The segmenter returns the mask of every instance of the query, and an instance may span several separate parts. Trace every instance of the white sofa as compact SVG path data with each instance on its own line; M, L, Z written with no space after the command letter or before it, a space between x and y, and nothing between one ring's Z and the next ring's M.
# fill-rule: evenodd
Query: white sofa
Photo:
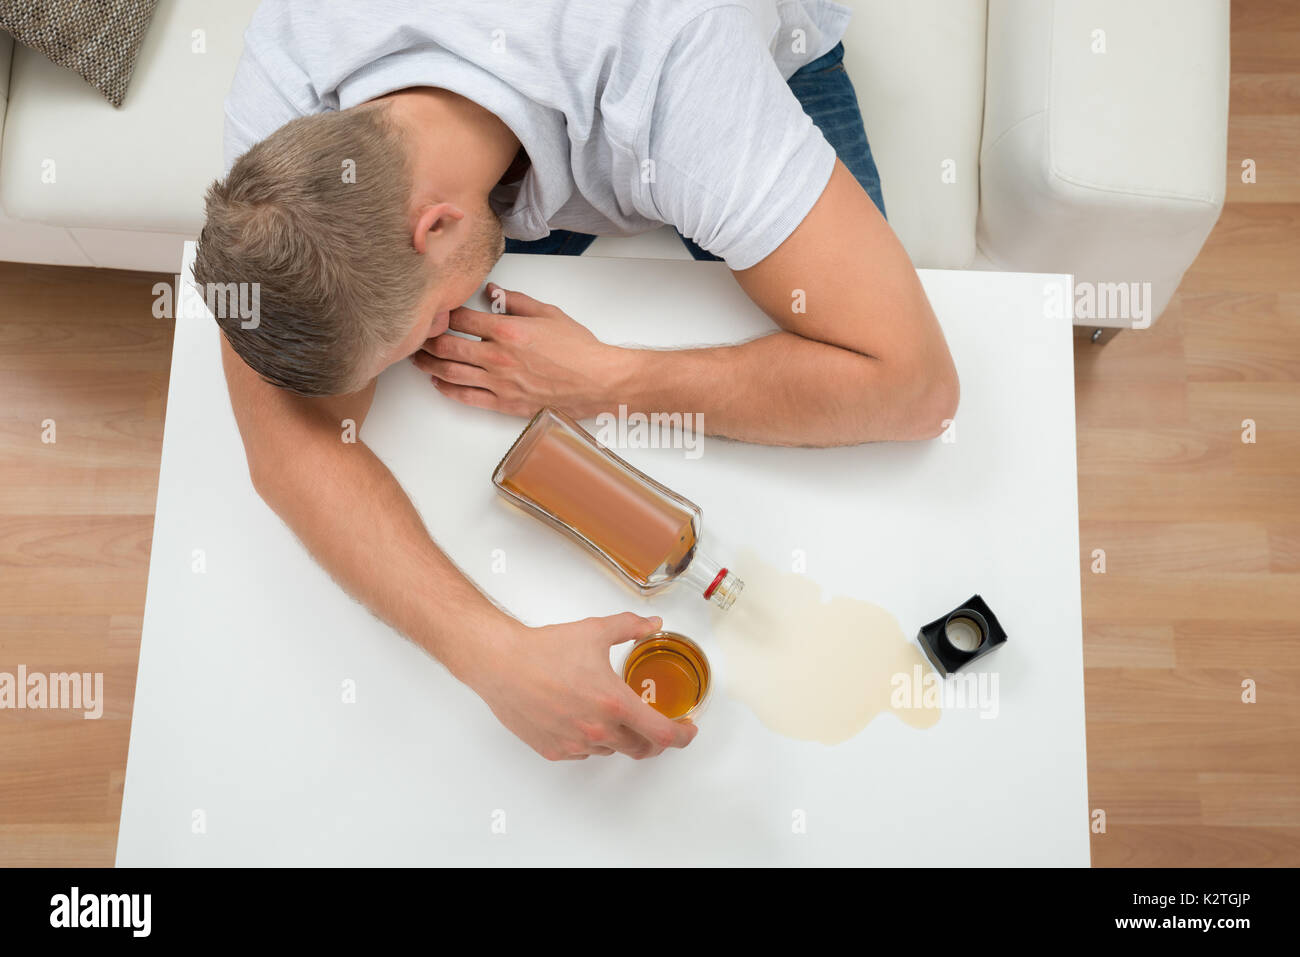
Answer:
M1225 192L1228 84L1229 0L850 0L855 13L845 44L847 69L855 84L878 165L889 219L917 267L983 268L1074 273L1080 283L1150 283L1153 317L1161 312L1217 219ZM160 0L122 109L114 109L81 80L0 34L0 207L0 260L175 272L183 244L201 227L203 190L220 172L222 103L255 0ZM597 241L588 254L687 256L670 231ZM1129 326L1130 316L1082 316L1075 321L1088 326Z

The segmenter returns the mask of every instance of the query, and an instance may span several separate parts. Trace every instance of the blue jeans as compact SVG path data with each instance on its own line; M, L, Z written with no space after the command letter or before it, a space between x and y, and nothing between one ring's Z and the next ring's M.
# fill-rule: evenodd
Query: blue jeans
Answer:
M788 84L803 108L834 149L839 158L853 174L884 216L885 211L878 171L870 150L854 88L843 65L844 48L841 42L828 53L807 64L790 77ZM506 239L505 252L562 255L581 255L596 237L589 234L557 229L541 239L530 241ZM682 235L682 241L695 259L715 261L719 259Z

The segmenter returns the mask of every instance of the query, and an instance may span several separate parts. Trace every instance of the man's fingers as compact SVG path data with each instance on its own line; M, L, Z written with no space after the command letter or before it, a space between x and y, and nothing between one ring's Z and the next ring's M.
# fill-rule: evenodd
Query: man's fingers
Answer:
M426 341L416 355L427 354L439 358L487 368L487 351L492 347L477 339L471 339L457 335L443 334Z
M655 757L668 747L685 747L697 732L693 725L676 722L662 715L642 699L635 689L620 681L623 719L618 749L635 758ZM662 629L662 620L659 616L643 617L627 612L603 619L605 627L604 637L611 645L648 636Z
M423 371L445 382L481 389L488 388L488 375L481 367L437 358L423 352L417 352L412 357L412 362Z
M486 389L451 384L433 376L432 380L435 387L445 396L466 405L497 411L499 402L497 395Z
M492 339L492 331L498 317L491 313L487 313L461 306L449 312L449 329L486 339Z
M625 612L602 619L602 627L601 637L610 645L619 644L629 640L642 638L654 633L662 628L662 619L657 616L646 618L630 612Z
M641 759L656 756L661 753L663 749L633 729L625 725L621 725L615 731L616 741L615 746L618 751L635 759Z
M507 314L518 316L535 316L545 314L556 309L553 305L539 301L521 292L505 289L494 283L489 282L487 286L487 294L494 303L501 301Z
M636 700L625 721L626 726L660 748L674 747L679 748L687 747L699 729L692 723L675 721L663 715L641 699L633 688L623 685Z

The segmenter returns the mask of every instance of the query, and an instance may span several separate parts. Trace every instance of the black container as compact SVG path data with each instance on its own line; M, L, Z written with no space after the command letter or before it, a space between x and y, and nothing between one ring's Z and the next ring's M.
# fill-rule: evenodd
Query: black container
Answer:
M946 677L1005 643L1007 636L993 612L980 596L976 595L948 614L922 627L918 635L918 642L937 671ZM977 629L979 635L979 644L970 649L960 647L949 638L950 624L954 632L963 632L973 636Z

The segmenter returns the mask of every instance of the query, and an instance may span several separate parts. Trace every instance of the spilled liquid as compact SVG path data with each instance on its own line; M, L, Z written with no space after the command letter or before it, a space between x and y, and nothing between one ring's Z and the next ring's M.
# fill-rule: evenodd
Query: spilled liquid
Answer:
M788 737L832 745L851 739L878 715L887 711L914 728L929 728L938 722L942 711L936 706L922 707L921 696L896 693L899 683L932 670L919 648L907 640L892 613L869 602L838 596L825 600L820 585L803 575L782 571L762 561L752 550L743 550L733 567L746 583L744 593L731 610L715 613L712 630L726 661L725 692L749 706L768 729Z

